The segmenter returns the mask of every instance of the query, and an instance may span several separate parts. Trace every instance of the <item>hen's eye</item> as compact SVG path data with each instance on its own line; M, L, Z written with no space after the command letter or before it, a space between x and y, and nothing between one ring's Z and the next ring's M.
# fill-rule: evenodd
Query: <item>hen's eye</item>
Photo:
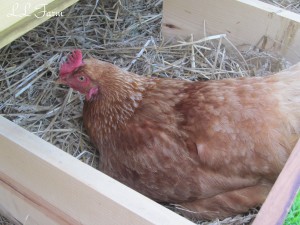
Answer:
M82 82L86 80L85 76L80 76L79 75L78 80Z

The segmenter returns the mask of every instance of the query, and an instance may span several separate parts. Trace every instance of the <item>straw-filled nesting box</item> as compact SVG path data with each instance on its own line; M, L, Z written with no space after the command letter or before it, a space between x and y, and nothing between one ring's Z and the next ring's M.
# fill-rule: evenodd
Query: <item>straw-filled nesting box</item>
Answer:
M0 125L0 212L17 223L26 224L192 224L191 222L161 206L92 168L97 166L97 155L82 128L81 113L84 98L78 93L55 84L59 64L65 57L65 53L75 48L80 48L89 56L109 61L130 71L140 74L191 80L208 79L220 79L228 77L258 76L281 70L294 63L300 61L299 15L259 1L240 1L232 0L224 2L203 0L199 1L160 0L140 1L95 1L83 0L62 11L74 1L62 6L60 1L21 2L17 5L5 1L6 10L0 12L4 21L12 20L12 25L0 29L0 70L1 114ZM255 220L254 224L276 224L283 220L299 185L299 144L294 150L291 156L268 198ZM251 222L257 214L257 208L245 215L240 215L220 221L196 221L200 224L243 224Z

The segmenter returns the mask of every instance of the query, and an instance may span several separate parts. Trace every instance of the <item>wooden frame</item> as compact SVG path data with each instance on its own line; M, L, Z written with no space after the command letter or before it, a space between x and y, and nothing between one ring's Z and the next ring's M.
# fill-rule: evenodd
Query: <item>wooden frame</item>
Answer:
M175 224L187 225L192 223L96 170L0 116L0 210L21 223L26 224L108 224ZM288 12L255 0L228 0L224 1L212 0L164 0L163 35L168 38L177 36L182 37L189 36L192 32L195 38L215 34L224 33L238 45L248 44L279 52L293 62L300 61L300 50L299 15ZM298 143L255 221L254 225L275 224L281 224L299 187L300 143ZM0 28L0 48L23 34L49 17L38 20L33 17L25 17L17 20L9 19L9 23L1 23ZM56 0L36 0L40 4L47 4L48 11L59 12L77 0L60 1ZM9 1L0 0L1 4L0 15L4 16L9 5ZM37 12L32 10L31 14Z
M274 51L285 57L290 61L294 63L300 61L300 15L279 8L257 0L228 0L224 1L216 0L164 0L164 6L162 32L165 38L171 38L178 37L182 38L189 37L192 33L195 39L210 35L222 34L226 34L229 40L233 42L236 46L242 47L256 46L261 49L265 50Z
M24 0L12 1L0 0L0 17L1 21L0 26L0 48L3 47L32 29L38 25L44 22L48 19L54 16L62 16L61 11L78 1L79 0L63 0L65 1L57 0Z

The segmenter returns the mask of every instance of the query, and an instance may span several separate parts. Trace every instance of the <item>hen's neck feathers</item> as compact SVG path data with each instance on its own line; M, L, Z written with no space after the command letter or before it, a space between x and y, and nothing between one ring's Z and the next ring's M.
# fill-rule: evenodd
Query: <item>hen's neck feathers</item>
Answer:
M106 73L102 75L98 82L99 84L99 93L93 97L90 101L86 101L84 105L83 115L84 123L87 129L94 129L96 122L99 131L94 130L93 133L99 133L101 130L101 135L100 139L111 134L125 124L128 119L133 115L135 110L138 106L143 97L143 93L147 85L151 83L150 79L133 74L118 68L112 68L114 69L113 73ZM97 118L97 121L92 121L92 118Z

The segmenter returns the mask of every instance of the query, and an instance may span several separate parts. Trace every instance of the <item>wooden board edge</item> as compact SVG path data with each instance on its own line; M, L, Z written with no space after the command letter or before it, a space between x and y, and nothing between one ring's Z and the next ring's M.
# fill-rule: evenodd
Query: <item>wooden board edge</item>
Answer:
M184 225L191 225L193 223L149 199L91 167L83 163L59 149L4 118L0 116L0 206L17 220L24 224L30 218L34 225L39 224L45 225L52 224L70 224L74 225L79 224L103 224L108 225L112 224L137 225L141 224Z
M276 15L284 17L297 22L300 23L300 18L299 14L296 13L274 5L272 5L266 2L264 2L260 0L236 0L250 7L254 7L267 12L267 13L276 14Z
M56 0L45 6L47 10L47 12L53 12L53 16L52 14L45 16L41 16L41 18L37 18L35 14L37 14L37 12L32 13L30 16L26 16L21 20L10 27L0 32L0 49L26 33L47 20L56 15L55 14L54 12L61 12L65 9L78 1L79 0L66 0L64 1ZM42 10L36 10L39 12Z
M252 225L279 225L283 224L287 214L300 187L300 140L299 140L292 152L287 162L275 183Z

